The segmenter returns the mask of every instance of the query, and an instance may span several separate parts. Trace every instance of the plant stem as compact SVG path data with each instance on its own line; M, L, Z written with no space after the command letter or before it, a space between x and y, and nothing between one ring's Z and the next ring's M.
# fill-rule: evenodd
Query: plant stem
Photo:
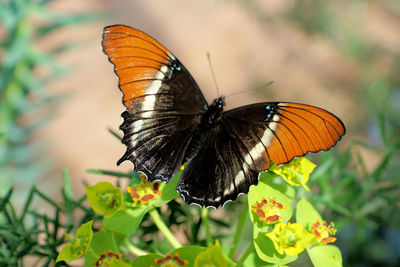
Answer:
M211 234L209 225L209 221L208 212L207 208L203 207L201 211L201 215L202 223L204 227L206 235L206 244L207 246L211 246L212 244L213 243Z
M179 242L174 236L169 229L164 223L161 219L160 215L159 214L155 208L152 208L149 212L149 213L157 227L162 232L165 237L175 249L178 248L182 247L182 246Z
M249 245L245 252L242 255L239 259L236 264L238 264L235 266L239 267L242 266L243 263L247 258L251 252L254 248L254 245L253 240Z
M229 256L232 260L233 259L235 252L241 236L243 228L245 222L247 217L248 209L247 198L246 201L244 201L242 209L239 220L237 225L236 230L233 241L232 246L229 252Z
M123 244L130 253L136 256L141 256L149 254L145 251L135 246L126 238L123 242Z
M93 169L90 169L86 170L86 172L94 174L109 175L111 176L122 177L132 178L134 175L131 173L124 173L112 171L105 170Z

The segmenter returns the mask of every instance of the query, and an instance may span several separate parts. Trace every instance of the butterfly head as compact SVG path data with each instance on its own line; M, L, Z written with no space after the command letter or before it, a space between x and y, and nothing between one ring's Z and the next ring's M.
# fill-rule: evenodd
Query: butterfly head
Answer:
M219 117L219 116L222 112L224 108L225 104L225 97L223 96L219 96L221 97L216 98L213 102L209 107L208 110L212 113L213 113L215 118Z
M206 128L211 127L214 123L220 116L223 110L225 103L224 99L226 98L222 96L214 100L213 102L208 108L203 117L202 125L206 127Z
M213 101L213 102L211 106L215 106L217 110L218 110L222 111L225 105L225 96L221 96L217 98Z

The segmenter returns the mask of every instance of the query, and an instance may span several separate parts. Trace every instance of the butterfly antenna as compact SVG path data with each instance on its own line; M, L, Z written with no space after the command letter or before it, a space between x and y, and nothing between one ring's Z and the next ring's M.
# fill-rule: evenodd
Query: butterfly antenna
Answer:
M211 53L207 52L207 57L209 64L209 65L212 75L216 88L218 97L220 96L219 91L219 90L216 79L214 71L212 65L211 61L210 54Z
M268 86L274 83L272 82L274 81L271 81L267 83L259 86L255 88L251 89L244 90L233 93L226 96L226 98L235 95L250 91L257 90Z

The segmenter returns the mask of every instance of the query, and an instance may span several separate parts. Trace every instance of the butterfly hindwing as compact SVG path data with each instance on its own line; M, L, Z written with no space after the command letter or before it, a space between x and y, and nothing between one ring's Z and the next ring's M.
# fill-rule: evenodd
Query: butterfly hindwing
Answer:
M119 161L129 160L133 162L136 171L141 171L146 174L149 181L159 180L168 181L181 165L185 149L194 131L200 122L201 116L207 108L207 104L198 86L187 70L172 53L154 39L141 31L122 25L106 26L103 35L103 47L110 60L114 65L114 69L119 78L119 87L123 95L123 103L128 110L122 114L124 121L120 128L125 133L122 141L127 147L126 153Z
M245 149L237 143L235 135L228 129L228 125L221 121L216 126L208 132L198 152L187 164L178 182L177 189L179 193L183 196L186 203L194 203L203 206L212 206L217 207L229 200L235 200L240 193L245 193L252 184L256 184L258 179L258 172L251 169L249 165L244 159Z
M295 157L302 156L309 152L316 152L322 150L326 150L335 145L345 132L344 125L337 117L325 110L308 105L280 102L272 102L249 105L232 110L223 113L213 129L209 133L206 140L197 155L190 161L180 179L177 189L185 198L185 202L209 206L218 206L229 200L233 200L241 193L247 193L250 186L258 183L258 173L269 169L271 161L278 165L289 162Z

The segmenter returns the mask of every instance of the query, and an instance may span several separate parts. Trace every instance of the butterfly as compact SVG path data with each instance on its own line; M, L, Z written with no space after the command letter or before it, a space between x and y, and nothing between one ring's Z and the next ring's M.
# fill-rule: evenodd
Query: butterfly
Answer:
M185 203L217 207L229 200L235 200L240 193L247 193L251 185L257 184L259 173L268 170L271 162L277 165L287 163L296 157L302 156L310 152L316 152L331 149L345 133L345 127L341 120L331 113L318 107L302 104L286 102L269 102L252 104L223 112L224 97L218 97L209 106L193 77L179 60L161 44L142 31L123 25L112 25L104 28L102 45L105 54L114 66L114 70L119 79L119 88L123 95L123 104L127 109L121 114L124 120L120 128L124 134L122 141L126 146L126 151L117 164L127 160L132 162L135 170L145 174L149 182L158 181L169 182L183 164L187 162L175 189L183 196Z

